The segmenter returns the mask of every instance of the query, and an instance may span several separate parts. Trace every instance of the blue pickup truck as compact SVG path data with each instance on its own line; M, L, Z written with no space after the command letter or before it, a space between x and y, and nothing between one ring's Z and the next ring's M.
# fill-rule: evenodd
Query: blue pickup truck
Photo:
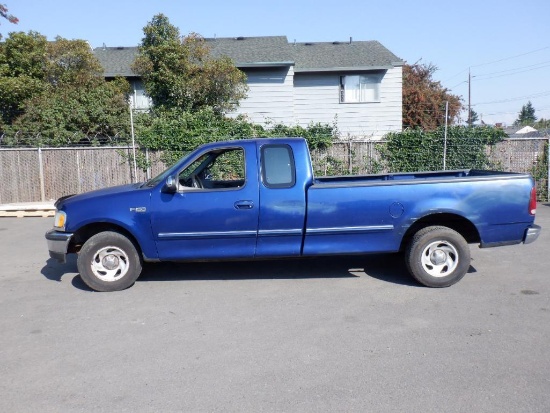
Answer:
M243 260L402 252L409 271L418 282L429 287L447 287L460 280L470 267L470 243L488 247L534 242L541 229L535 224L536 194L532 177L525 174L469 170L332 177L314 177L308 146L303 138L278 138L227 141L203 145L148 182L114 187L62 198L57 201L54 228L46 234L50 256L64 263L68 253L78 253L77 267L83 280L91 288L98 291L122 290L132 285L141 273L143 262L223 260Z

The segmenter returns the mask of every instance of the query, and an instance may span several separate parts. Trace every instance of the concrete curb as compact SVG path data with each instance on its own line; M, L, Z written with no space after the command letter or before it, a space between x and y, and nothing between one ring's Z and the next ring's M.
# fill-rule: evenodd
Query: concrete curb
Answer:
M0 217L51 217L55 215L54 201L47 202L33 202L15 203L0 205Z

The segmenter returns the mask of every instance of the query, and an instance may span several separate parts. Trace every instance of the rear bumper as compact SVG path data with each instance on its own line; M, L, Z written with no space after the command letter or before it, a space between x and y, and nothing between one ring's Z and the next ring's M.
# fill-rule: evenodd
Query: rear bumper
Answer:
M68 233L60 232L54 230L50 230L44 235L47 241L49 253L50 257L57 260L58 262L65 263L69 244L73 235L72 233Z
M541 230L541 227L537 225L533 225L525 231L525 233L523 241L524 244L528 244L533 242L537 239L540 234Z

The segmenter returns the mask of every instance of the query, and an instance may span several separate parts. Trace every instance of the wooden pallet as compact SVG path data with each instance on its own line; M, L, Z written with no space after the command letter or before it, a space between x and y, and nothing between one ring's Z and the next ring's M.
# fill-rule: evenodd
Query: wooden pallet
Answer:
M15 217L19 218L28 217L52 217L56 214L54 210L0 210L0 217Z
M47 202L28 202L26 203L14 203L10 204L0 205L0 217L15 217L19 218L26 217L53 217L55 214L55 208L53 203Z

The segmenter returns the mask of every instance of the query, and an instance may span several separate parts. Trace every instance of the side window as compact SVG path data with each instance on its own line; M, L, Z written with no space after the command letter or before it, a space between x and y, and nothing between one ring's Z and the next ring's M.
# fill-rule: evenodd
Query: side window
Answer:
M340 103L357 103L380 102L380 94L381 74L365 74L363 75L348 75L340 77Z
M186 168L180 172L178 176L180 189L201 189L205 190L220 189L237 189L243 187L245 183L245 165L244 150L241 148L229 148L231 149L215 150L202 155L194 161Z
M295 185L295 167L293 154L291 148L287 145L264 145L261 150L262 176L263 184L269 188L289 188Z

